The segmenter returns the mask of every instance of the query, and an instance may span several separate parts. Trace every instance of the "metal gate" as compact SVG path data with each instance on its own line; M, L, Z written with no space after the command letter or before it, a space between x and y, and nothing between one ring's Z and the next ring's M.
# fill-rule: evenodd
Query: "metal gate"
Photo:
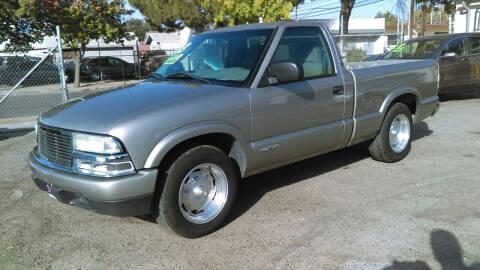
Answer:
M68 99L67 94L66 78L64 74L61 42L59 29L57 26L57 36L55 40L55 44L51 44L47 50L34 50L26 52L4 51L0 53L0 132L4 132L13 129L33 127L39 114L60 103Z

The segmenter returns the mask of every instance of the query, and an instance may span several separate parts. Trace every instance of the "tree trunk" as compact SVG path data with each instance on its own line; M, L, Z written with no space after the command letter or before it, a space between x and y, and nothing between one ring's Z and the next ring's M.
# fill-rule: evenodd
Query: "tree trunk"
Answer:
M75 87L79 87L80 85L80 74L81 54L79 50L78 50L74 52L74 64L75 68L74 81L74 85Z
M341 7L340 22L343 15L343 28L344 34L348 34L349 19L353 8L354 6L355 0L340 0L341 2Z
M421 35L422 37L425 36L426 27L426 23L427 17L426 19L427 13L428 11L426 9L422 9L422 22Z

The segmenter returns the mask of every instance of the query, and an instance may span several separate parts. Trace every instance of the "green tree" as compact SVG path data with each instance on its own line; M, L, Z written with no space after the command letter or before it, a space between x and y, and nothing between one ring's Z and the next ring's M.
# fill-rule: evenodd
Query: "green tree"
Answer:
M20 4L18 0L0 0L0 43L7 42L7 47L14 49L26 49L32 43L41 39L42 35L42 31L38 28L38 24L33 23L26 19L19 16Z
M132 32L134 32L136 36L137 36L139 40L144 40L146 32L150 30L151 30L151 28L144 20L136 19L131 19L126 21L126 27L127 31Z
M377 12L377 15L376 13L375 18L385 18L385 22L388 23L397 23L397 16L390 12L391 11L388 11L384 12Z
M101 38L107 42L121 43L124 38L131 39L127 32L126 24L123 20L123 16L131 14L133 11L125 9L124 0L20 0L20 8L17 14L22 18L37 26L40 25L45 35L53 35L55 30L55 25L60 25L62 33L62 39L64 44L74 50L75 74L75 85L79 86L80 80L80 63L87 44L91 40L97 40Z
M448 15L453 15L455 12L456 3L455 0L415 0L415 5L418 10L421 11L422 16L421 26L422 24L421 31L421 35L424 36L426 28L426 23L430 16L431 12L442 12Z
M215 23L227 24L231 26L234 25L249 23L255 23L259 22L259 18L262 17L264 22L274 22L282 20L286 20L290 18L290 13L294 7L303 2L303 0L237 0L204 0L207 5L214 1L217 1L220 6L220 11L215 17Z
M129 3L140 11L146 18L147 23L154 29L164 32L169 32L184 28L186 26L194 29L198 32L204 31L207 27L213 23L216 12L218 12L218 5L216 1L213 1L205 6L204 0L129 0Z

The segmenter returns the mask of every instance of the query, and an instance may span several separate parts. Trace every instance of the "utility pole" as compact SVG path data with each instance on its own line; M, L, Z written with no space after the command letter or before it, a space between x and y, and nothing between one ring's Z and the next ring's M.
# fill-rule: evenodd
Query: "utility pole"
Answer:
M415 0L410 0L410 10L409 27L409 39L412 39L413 37L414 20L415 18L414 10Z

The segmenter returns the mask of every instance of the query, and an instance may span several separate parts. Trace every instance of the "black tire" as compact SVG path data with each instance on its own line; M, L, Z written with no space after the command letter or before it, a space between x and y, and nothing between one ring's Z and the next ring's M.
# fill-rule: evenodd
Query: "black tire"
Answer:
M97 72L92 72L89 77L91 77L89 78L93 81L99 81L101 78L100 74Z
M187 238L195 238L203 236L210 233L219 227L225 219L230 211L237 192L238 173L231 159L222 151L214 146L203 145L191 148L179 156L171 165L167 171L164 178L164 184L157 188L157 192L159 197L157 206L153 212L157 223L164 226L167 230ZM219 167L225 174L228 185L228 190L225 203L218 214L211 220L205 223L199 224L189 221L182 213L179 203L179 191L184 181L189 172L197 166L206 163L210 163Z
M405 104L401 103L394 103L389 109L383 121L380 131L372 142L369 147L369 151L372 158L378 161L386 162L390 163L397 162L401 160L407 156L411 148L411 144L413 127L412 115L409 109ZM391 124L399 115L403 115L407 117L409 125L409 135L408 140L405 147L401 151L397 152L391 146L389 137Z

